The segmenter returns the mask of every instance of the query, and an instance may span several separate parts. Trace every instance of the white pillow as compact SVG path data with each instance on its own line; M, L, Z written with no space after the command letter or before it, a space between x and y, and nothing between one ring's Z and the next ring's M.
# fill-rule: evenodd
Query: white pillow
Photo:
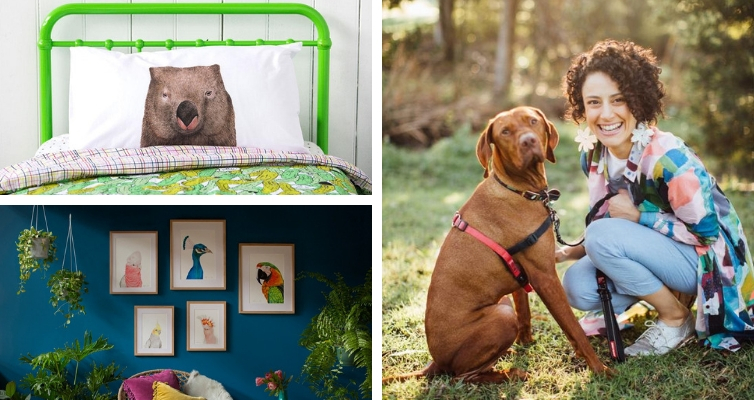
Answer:
M292 59L302 48L301 42L277 46L256 46L248 47L216 46L129 54L88 47L72 47L69 101L69 118L70 144L73 149L128 147L140 147L146 98L151 78L149 68L166 66L183 67L219 65L225 88L231 98L234 111L237 146L262 148L276 150L306 152L299 120L299 96Z

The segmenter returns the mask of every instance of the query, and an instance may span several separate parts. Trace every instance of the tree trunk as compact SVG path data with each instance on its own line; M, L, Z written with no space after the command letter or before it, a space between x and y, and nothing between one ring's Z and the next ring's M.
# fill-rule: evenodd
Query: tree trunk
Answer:
M513 48L516 12L518 4L518 0L503 0L503 6L501 10L500 27L498 34L495 62L495 76L493 88L496 94L501 94L506 100L509 94L513 65Z
M452 62L454 58L455 48L455 29L452 16L455 0L440 0L439 7L439 24L443 42L444 50L444 60Z

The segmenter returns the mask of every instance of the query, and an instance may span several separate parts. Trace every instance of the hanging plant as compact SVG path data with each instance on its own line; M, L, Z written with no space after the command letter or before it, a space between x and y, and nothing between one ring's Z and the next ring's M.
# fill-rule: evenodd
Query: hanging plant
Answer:
M32 223L30 228L23 230L20 234L16 243L18 254L20 272L19 277L20 280L18 294L25 292L25 284L29 279L32 273L40 269L46 272L49 267L56 259L56 246L54 242L56 238L47 227L45 214L45 230L37 230L34 226L35 215L38 223L39 212L35 205L32 212Z
M51 294L50 302L54 308L56 308L55 314L62 313L66 319L65 325L67 326L76 312L85 314L85 308L82 303L83 299L82 297L83 293L88 293L88 288L84 285L87 285L83 272L61 269L52 275L48 283Z
M82 295L88 292L87 284L84 273L78 270L72 231L71 215L69 213L69 227L63 259L63 264L60 270L53 275L48 282L51 294L50 302L55 309L55 314L62 313L66 319L64 327L69 325L73 316L77 313L85 314L85 308L82 303L83 300ZM66 258L70 259L69 269L65 268Z

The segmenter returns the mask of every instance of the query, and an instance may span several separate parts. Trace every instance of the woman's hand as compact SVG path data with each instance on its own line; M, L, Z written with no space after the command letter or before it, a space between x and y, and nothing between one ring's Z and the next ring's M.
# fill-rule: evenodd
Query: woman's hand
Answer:
M638 223L641 215L640 211L634 205L630 195L626 189L619 189L618 194L609 200L608 211L611 218L620 218L629 220Z
M555 255L556 263L572 260L578 260L586 255L585 249L583 245L579 245L574 247L564 247L556 248Z

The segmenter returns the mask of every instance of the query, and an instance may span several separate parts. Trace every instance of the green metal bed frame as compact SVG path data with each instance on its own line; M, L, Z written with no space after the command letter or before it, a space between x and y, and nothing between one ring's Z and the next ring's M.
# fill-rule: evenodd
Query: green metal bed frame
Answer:
M312 7L303 4L287 3L268 4L264 3L192 3L188 4L162 3L143 4L135 3L120 4L106 3L75 3L61 6L53 10L42 23L38 43L40 68L40 139L42 144L52 138L52 118L51 55L53 47L74 47L78 46L103 47L109 50L115 47L127 47L136 48L139 53L145 47L163 47L169 49L176 47L197 47L222 45L233 46L278 45L301 41L304 46L317 47L316 55L318 64L316 112L317 145L328 155L329 70L331 41L328 26L320 13ZM58 41L51 38L52 29L56 22L67 15L92 15L94 14L106 15L123 14L208 14L234 15L239 14L297 14L306 17L312 21L317 31L317 40L264 40L260 39L244 41L228 39L217 41L202 40L184 41L177 40L149 41L142 40L120 41L107 40L101 41Z

